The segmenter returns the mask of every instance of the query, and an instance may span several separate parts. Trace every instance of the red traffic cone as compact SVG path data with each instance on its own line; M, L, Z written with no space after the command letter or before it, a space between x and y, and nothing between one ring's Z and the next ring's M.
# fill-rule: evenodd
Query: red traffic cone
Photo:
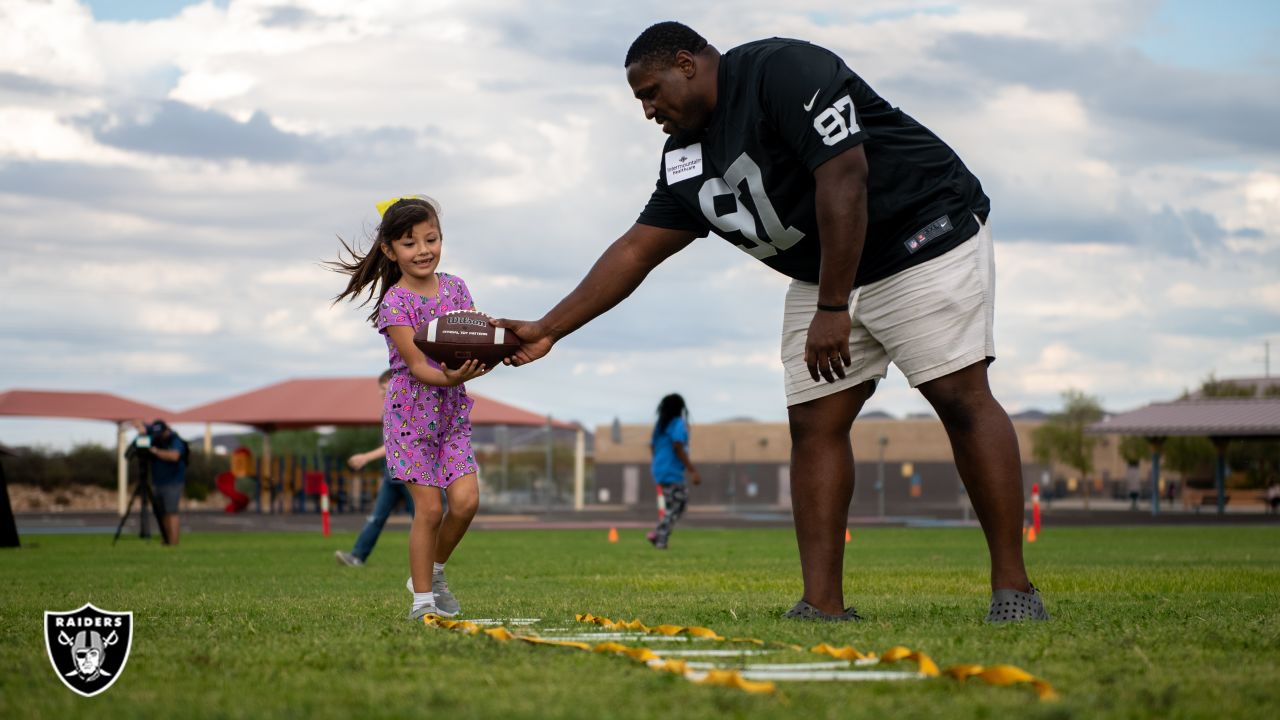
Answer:
M618 542L618 533L616 527L610 527L608 535L608 540L610 543L614 543Z
M846 527L845 538L845 543L850 543L852 538L850 530Z

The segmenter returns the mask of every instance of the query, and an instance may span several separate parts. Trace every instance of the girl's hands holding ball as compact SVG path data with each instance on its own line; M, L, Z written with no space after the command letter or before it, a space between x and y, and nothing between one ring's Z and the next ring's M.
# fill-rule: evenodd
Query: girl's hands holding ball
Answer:
M473 359L467 361L457 369L451 369L443 365L440 368L447 380L450 386L457 386L486 373L488 369L477 360Z

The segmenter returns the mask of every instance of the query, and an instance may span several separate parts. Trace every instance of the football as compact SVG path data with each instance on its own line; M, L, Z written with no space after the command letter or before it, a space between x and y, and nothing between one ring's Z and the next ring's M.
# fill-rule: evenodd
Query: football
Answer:
M469 360L474 359L491 369L501 364L502 360L515 353L522 342L515 334L505 329L491 325L488 316L476 311L454 311L434 319L415 333L414 343L426 356L451 369L456 369Z

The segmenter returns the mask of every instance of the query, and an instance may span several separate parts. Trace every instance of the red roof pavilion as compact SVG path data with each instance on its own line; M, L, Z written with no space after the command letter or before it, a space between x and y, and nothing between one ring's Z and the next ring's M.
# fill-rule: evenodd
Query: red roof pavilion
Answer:
M83 419L122 422L136 419L146 421L161 418L169 419L175 415L172 411L127 399L110 393L31 390L10 390L0 394L0 416L49 417Z
M379 425L382 421L383 402L376 383L369 377L362 376L351 378L317 378L288 380L186 410L172 417L170 422L211 422L247 425L268 430L305 428L326 425ZM471 415L472 425L545 426L547 417L469 392L475 403ZM576 428L575 424L553 420L553 426L559 428Z

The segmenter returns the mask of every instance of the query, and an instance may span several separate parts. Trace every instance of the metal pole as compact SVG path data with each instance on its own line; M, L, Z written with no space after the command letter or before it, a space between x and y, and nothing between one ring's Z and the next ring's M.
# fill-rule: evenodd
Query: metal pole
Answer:
M1226 462L1226 452L1229 440L1224 438L1212 438L1217 454L1215 466L1215 483L1218 515L1222 515L1225 511L1225 488Z
M1159 484L1161 451L1163 442L1163 438L1148 438L1152 448L1152 473L1151 477L1152 495L1152 516L1158 516L1160 512L1160 493Z
M128 489L128 461L125 454L127 445L126 436L125 421L120 421L118 425L117 440L117 473L118 495L118 517L124 518L128 511L129 496Z
M727 490L729 496L731 508L731 512L736 510L736 440L731 440L730 445L730 470Z
M878 514L882 519L885 515L885 451L889 442L888 437L881 435L878 442L879 448L878 477L876 487L878 494Z
M549 508L551 501L554 487L552 475L553 473L553 457L552 416L548 413L546 425L546 457L545 461L546 467L546 487L549 489L546 501Z
M261 483L259 495L259 511L261 511L263 495L267 496L267 512L274 513L274 489L272 485L274 481L273 464L271 452L271 429L264 427L262 431L263 439Z
M575 444L574 467L574 511L582 511L584 507L585 475L585 431L580 427L576 430Z
M500 497L504 497L509 485L508 481L509 471L509 453L510 437L509 426L504 424L497 427L500 439L501 466L502 468L501 483L499 493Z

